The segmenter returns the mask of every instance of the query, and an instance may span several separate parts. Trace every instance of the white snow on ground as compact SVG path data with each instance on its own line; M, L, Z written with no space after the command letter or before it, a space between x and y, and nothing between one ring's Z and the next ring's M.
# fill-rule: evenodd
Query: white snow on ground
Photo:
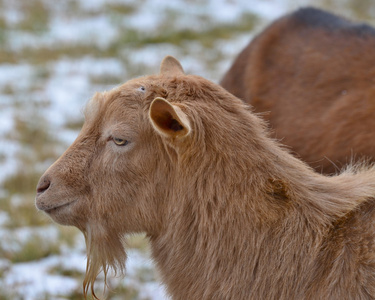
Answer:
M89 43L97 46L103 49L116 39L118 35L118 30L112 26L110 21L107 16L103 15L81 20L79 19L53 19L50 32L48 36L50 46L53 43L73 43L82 44Z
M48 67L52 73L46 85L44 91L44 96L48 99L53 99L49 108L47 117L50 122L58 126L62 126L67 120L81 116L82 109L87 101L95 92L89 81L89 76L101 75L105 74L112 75L122 74L121 64L116 59L95 59L88 57L82 59L72 60L61 60Z
M58 268L71 271L74 270L84 273L86 265L86 257L84 252L70 249L61 255L52 256L36 261L11 265L5 260L0 260L0 271L3 269L8 269L6 279L0 282L0 289L6 290L10 293L15 292L18 294L23 295L25 300L36 300L41 299L46 295L50 295L51 299L58 299L51 296L59 297L73 292L81 288L82 283L73 278L56 274L51 274L51 270ZM149 258L138 251L128 251L128 259L126 277L109 278L111 286L115 288L120 281L124 281L125 285L140 290L139 299L168 299L163 287L158 283L153 281L149 282L140 282L138 276L139 269L152 268L152 264Z
M68 256L63 257L57 256L52 256L39 261L15 264L7 274L6 279L1 283L0 287L5 290L12 291L13 287L16 287L17 293L23 295L25 300L32 300L41 299L46 294L62 295L71 293L78 288L78 283L75 279L64 276L54 275L49 273L49 270L67 260L72 258ZM82 254L82 262L84 262L84 257Z

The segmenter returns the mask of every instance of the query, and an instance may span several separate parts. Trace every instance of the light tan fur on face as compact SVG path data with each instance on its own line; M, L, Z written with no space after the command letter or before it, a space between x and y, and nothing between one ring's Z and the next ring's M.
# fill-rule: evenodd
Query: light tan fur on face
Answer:
M153 257L169 294L175 299L361 299L375 297L375 270L374 219L375 168L349 169L340 176L325 177L314 172L268 137L263 121L253 114L249 107L220 87L198 76L185 75L180 64L171 56L162 61L161 74L132 80L112 91L97 95L86 111L86 122L78 138L56 163L43 175L38 186L37 207L45 211L57 222L77 226L85 233L88 255L88 266L84 285L85 295L93 287L98 271L110 268L123 272L125 265L124 235L130 233L145 232L150 242ZM129 140L124 146L116 146L115 139ZM70 198L75 201L63 206L58 203L70 203Z

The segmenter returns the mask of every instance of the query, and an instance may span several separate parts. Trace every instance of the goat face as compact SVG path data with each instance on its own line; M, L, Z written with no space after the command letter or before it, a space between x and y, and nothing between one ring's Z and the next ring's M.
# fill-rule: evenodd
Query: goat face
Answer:
M131 81L109 92L97 94L88 104L85 111L85 123L77 139L55 163L47 170L38 183L36 202L37 208L45 212L56 222L66 225L73 225L84 231L89 227L98 227L119 232L151 232L158 227L156 216L162 207L162 192L165 185L164 179L168 178L168 167L157 149L162 146L158 141L148 116L148 110L151 102L156 96L155 86L157 82L151 78L143 78Z

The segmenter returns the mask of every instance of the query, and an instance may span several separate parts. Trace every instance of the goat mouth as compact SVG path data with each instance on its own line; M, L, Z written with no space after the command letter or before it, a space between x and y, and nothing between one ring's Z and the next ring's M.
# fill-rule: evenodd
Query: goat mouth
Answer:
M51 208L41 208L41 210L48 214L52 214L58 211L67 207L76 202L76 200L74 200L72 201L58 205L55 206Z

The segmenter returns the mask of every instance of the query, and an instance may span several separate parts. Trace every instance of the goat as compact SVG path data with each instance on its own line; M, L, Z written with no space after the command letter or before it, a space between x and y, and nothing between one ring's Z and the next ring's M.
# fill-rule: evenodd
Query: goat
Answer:
M375 57L373 53L375 48L375 29L366 24L356 24L327 12L312 8L304 8L278 19L256 37L238 56L221 81L221 85L231 93L254 106L255 112L260 113L270 124L273 130L273 136L281 140L299 157L320 172L332 174L353 160L367 159L373 163L375 155Z
M122 272L125 268L126 254L123 241L126 234L145 232L150 243L152 257L170 296L174 299L361 299L375 298L375 202L375 168L369 166L347 168L340 176L327 177L317 173L270 138L264 121L251 112L250 107L218 85L198 76L185 74L180 63L169 55L162 61L160 74L134 79L110 91L96 94L87 104L83 128L75 141L57 161L42 176L37 187L36 206L59 224L77 226L85 235L88 259L84 288L85 297L90 290L95 295L93 288L96 276L102 269L106 276L109 268Z

